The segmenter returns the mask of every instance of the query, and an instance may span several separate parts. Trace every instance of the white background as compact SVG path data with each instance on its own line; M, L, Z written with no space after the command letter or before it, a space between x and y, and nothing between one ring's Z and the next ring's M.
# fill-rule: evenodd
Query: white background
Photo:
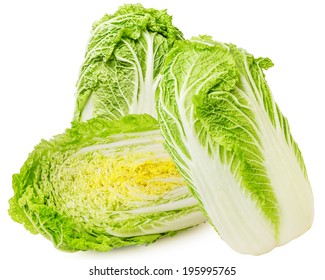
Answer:
M204 0L190 1L183 0L127 1L77 1L59 0L53 1L13 1L1 1L0 8L0 142L0 240L1 246L0 279L94 279L87 273L92 266L103 267L112 266L116 268L139 267L146 265L151 268L172 268L181 270L183 266L236 266L238 271L236 276L216 277L171 276L167 277L96 277L100 279L263 279L324 279L325 226L324 145L325 79L324 6L317 0L299 1ZM218 236L207 223L170 238L163 239L149 246L125 248L105 253L87 252L67 253L56 250L50 242L39 235L32 235L21 225L13 222L7 214L8 200L13 194L11 186L11 176L18 171L29 153L41 138L48 139L68 127L73 116L75 84L89 37L92 23L106 13L113 13L122 3L141 2L144 6L168 10L173 16L175 25L182 30L187 38L200 34L211 34L215 40L234 43L257 56L266 56L272 59L275 66L267 71L266 76L274 96L282 111L289 120L292 132L303 153L315 199L315 219L312 229L296 240L267 254L256 257L238 254L230 249Z

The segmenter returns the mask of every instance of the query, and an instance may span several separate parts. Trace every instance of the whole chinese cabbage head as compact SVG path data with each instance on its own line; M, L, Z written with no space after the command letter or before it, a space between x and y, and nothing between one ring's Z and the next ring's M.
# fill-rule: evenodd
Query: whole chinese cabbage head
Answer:
M269 58L257 58L235 45L215 42L209 37L202 36L188 41L177 42L175 46L167 56L157 94L158 115L166 145L174 161L207 214L211 223L226 242L238 252L257 255L265 253L276 247L284 244L304 233L310 228L313 220L313 197L302 155L290 132L288 121L282 114L272 95L262 70L273 66Z

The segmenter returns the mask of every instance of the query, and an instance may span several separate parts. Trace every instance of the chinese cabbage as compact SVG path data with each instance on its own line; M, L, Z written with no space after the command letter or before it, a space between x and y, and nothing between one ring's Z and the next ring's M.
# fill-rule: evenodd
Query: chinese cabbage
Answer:
M250 54L234 45L215 42L208 36L202 36L188 41L178 42L168 55L162 71L162 78L157 91L158 116L166 146L183 176L187 181L193 194L199 200L211 223L218 232L222 239L238 252L256 255L266 253L275 247L286 243L302 234L310 228L313 218L313 198L304 163L301 153L291 134L287 119L283 116L273 98L262 71L273 65L269 58L255 58Z
M162 139L157 121L148 115L130 115L115 122L100 118L94 118L86 122L76 123L64 133L56 136L49 141L42 140L35 148L22 167L19 174L13 176L14 195L10 200L9 213L14 220L22 224L33 233L40 233L52 241L57 248L68 251L87 250L107 251L118 247L151 243L162 237L174 235L177 231L194 226L206 220L195 198L190 193L170 157L163 147Z
M129 114L142 114L146 113L154 117L158 116L155 109L155 93L158 82L157 78L166 54L176 41L182 39L182 33L172 25L172 18L165 10L145 9L139 4L134 5L125 5L112 15L105 15L93 25L93 29L77 84L77 99L74 119L78 121L84 121L97 116L101 116L113 120Z

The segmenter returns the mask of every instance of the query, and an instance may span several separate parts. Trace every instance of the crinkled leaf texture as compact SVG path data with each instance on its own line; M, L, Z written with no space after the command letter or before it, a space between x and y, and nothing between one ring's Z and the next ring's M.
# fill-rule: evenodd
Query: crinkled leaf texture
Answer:
M129 114L141 114L146 113L156 118L155 101L155 93L158 81L158 74L164 62L166 54L176 41L182 39L182 33L172 25L172 17L167 14L165 10L145 9L139 4L134 5L125 5L112 15L106 15L93 25L93 29L77 84L77 95L75 115L74 120L84 121L97 116L101 116L113 120Z
M107 251L114 248L132 245L149 244L164 236L172 236L177 231L194 226L207 220L200 210L197 200L193 198L163 145L162 138L157 121L148 115L129 115L118 121L111 121L101 118L94 118L86 122L77 122L64 133L56 136L49 141L42 140L35 148L22 167L19 174L13 176L14 195L10 200L9 213L14 220L25 225L27 229L34 233L40 233L52 241L57 248L68 251L85 250Z
M231 247L239 252L256 255L265 253L277 246L284 244L302 234L311 227L313 216L313 198L305 167L301 153L290 132L288 121L281 113L272 96L262 71L273 65L268 58L255 58L244 50L233 45L214 42L209 36L201 36L188 41L177 42L167 57L162 72L162 79L157 91L158 116L166 146L194 194L198 199L209 217L210 221L220 235Z

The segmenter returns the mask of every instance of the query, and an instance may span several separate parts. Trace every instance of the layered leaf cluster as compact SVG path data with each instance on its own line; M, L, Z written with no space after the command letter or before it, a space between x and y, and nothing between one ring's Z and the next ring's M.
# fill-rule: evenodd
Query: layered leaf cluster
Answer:
M33 233L40 233L52 241L57 248L70 251L89 250L107 251L118 247L151 243L162 237L174 235L176 231L196 225L205 220L196 201L190 194L182 178L164 148L157 121L148 115L130 115L114 122L103 118L95 118L83 123L76 123L72 128L48 141L42 140L34 149L22 167L19 174L13 176L14 197L10 199L10 214L14 220L22 224Z

